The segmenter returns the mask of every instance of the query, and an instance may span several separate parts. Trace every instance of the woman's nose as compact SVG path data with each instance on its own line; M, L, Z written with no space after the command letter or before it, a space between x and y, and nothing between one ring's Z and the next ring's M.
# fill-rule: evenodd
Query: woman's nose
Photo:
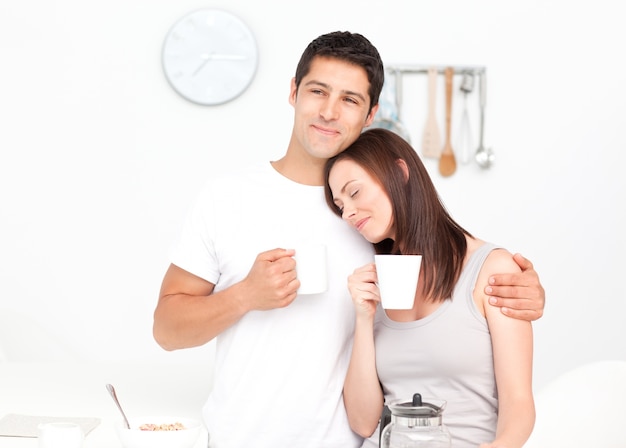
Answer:
M342 219L347 220L348 220L354 216L355 216L356 212L356 207L352 206L348 206L344 205L344 207L342 215Z

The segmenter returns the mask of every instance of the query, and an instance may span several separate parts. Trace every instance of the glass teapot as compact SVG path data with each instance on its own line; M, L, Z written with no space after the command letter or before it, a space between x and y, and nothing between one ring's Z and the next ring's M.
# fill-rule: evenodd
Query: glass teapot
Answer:
M411 402L392 402L388 404L388 413L383 412L381 423L380 445L381 448L451 448L451 437L449 432L442 422L442 413L446 404L446 400L430 399L431 403L423 402L420 393L415 393Z

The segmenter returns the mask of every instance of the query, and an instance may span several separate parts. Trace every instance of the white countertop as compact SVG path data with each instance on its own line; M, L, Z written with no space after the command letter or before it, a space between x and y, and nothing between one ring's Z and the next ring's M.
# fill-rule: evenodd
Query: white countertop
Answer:
M114 424L121 419L121 415L105 387L108 382L115 387L118 397L127 416L158 415L189 417L201 419L201 410L212 385L212 373L210 365L183 364L179 365L138 363L52 363L0 363L0 419L8 414L19 414L31 416L100 418L100 424L85 437L84 448L122 448L114 430ZM38 444L37 438L13 437L0 437L0 448L36 448ZM205 448L207 437L204 430L195 448Z

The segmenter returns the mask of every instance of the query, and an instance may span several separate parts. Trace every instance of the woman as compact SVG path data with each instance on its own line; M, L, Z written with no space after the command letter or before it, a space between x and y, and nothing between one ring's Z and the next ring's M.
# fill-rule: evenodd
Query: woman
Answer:
M381 309L375 264L369 264L356 269L349 278L348 285L356 311L354 344L349 368L344 385L344 399L351 428L362 437L370 437L362 447L375 447L379 443L377 429L384 403L397 399L408 401L416 391L424 396L447 400L443 421L452 434L452 447L510 448L521 447L531 433L535 416L532 392L532 328L530 322L509 318L488 303L484 288L490 275L497 273L518 273L520 269L509 252L474 237L452 219L445 209L423 164L411 146L395 133L382 129L373 129L365 132L346 150L328 161L325 171L325 192L328 205L374 246L377 253L404 254L422 254L422 262L414 304L412 310L385 310Z

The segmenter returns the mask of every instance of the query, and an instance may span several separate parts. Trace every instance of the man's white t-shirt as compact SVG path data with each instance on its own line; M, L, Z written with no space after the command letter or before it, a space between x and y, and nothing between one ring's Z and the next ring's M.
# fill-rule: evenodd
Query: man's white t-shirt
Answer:
M347 278L356 268L373 261L373 249L370 244L331 211L325 202L323 187L307 186L293 182L278 173L269 163L242 168L235 173L214 176L199 197L187 220L172 259L173 264L216 285L216 293L243 279L248 273L257 255L261 252L276 248L296 248L299 243L321 243L327 246L329 291L321 294L301 295L287 308L251 312L217 337L214 386L203 411L213 448L275 448L279 447L310 448L358 448L362 440L349 429L341 393L351 351L354 325L354 310L347 286Z

